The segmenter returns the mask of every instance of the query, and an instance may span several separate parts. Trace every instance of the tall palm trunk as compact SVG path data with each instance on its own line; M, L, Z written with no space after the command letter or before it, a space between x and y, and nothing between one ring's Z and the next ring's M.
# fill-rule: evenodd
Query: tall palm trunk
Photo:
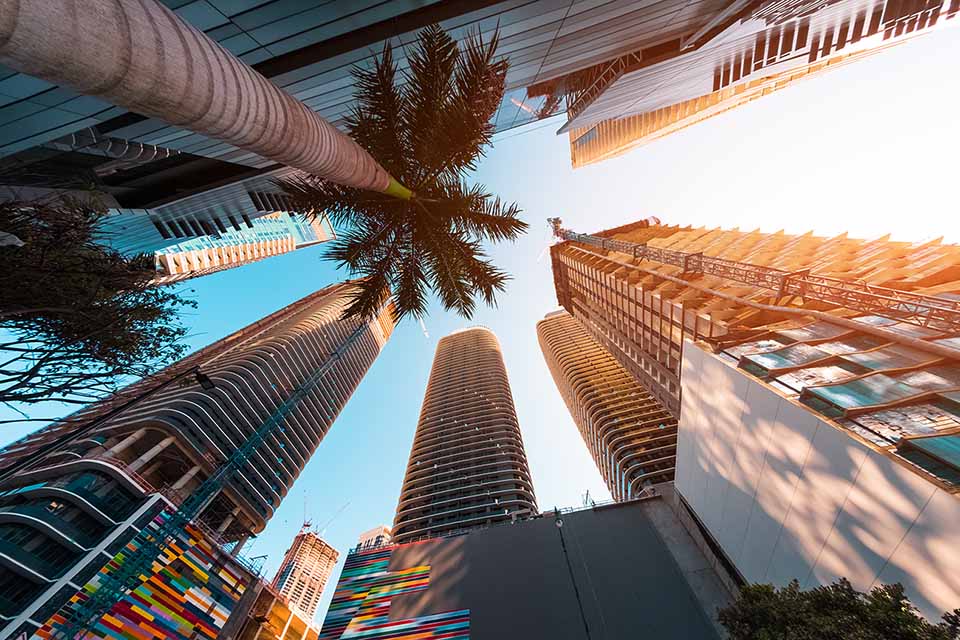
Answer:
M155 0L0 0L0 62L12 69L104 99L122 107L213 138L333 182L410 199L411 193L354 141Z

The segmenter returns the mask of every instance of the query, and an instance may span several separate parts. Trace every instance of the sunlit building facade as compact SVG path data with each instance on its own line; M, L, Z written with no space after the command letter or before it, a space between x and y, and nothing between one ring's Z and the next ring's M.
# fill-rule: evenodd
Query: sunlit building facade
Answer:
M358 543L358 548L370 548L384 545L392 542L392 535L390 527L386 525L379 526L364 532L359 536Z
M843 0L815 4L804 0L768 0L752 3L731 3L720 13L711 15L704 25L656 47L639 48L576 75L567 83L567 122L560 130L569 134L571 159L574 168L605 160L813 76L872 55L948 24L960 11L960 6L953 0L933 0L922 2Z
M272 584L274 588L287 598L291 605L304 614L305 619L313 620L321 595L340 554L319 535L306 527L298 533L285 555Z
M392 529L393 542L402 543L529 516L536 512L536 501L513 399L498 339L490 329L475 327L457 331L441 339L438 343Z
M673 480L676 454L677 420L658 402L566 311L560 310L549 314L537 324L538 340L546 362L559 391L608 489L616 501L637 497L646 487Z
M250 536L261 531L388 340L394 326L389 304L373 321L342 320L340 316L350 299L350 282L327 287L191 355L153 377L134 384L108 398L9 445L0 454L0 470L19 469L3 483L0 498L0 526L8 543L0 549L0 580L5 598L0 620L12 626L42 626L134 532L153 520L164 507L175 508L229 457L301 385L338 351L327 372L294 407L281 429L243 463L193 521L210 545L229 544L235 554ZM107 413L132 402L117 414ZM84 427L99 418L93 430Z
M563 241L553 248L554 270L560 303L639 381L679 417L675 487L683 502L747 581L786 584L795 578L806 588L846 577L861 591L880 583L901 582L924 614L934 619L960 601L960 555L951 541L960 511L960 247L936 240L916 243L823 237L668 226L649 220L588 236L560 230Z

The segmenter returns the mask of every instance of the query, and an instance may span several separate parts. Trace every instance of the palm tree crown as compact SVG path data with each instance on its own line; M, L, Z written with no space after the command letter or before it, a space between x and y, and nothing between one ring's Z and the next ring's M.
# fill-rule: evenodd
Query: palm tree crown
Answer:
M471 37L462 51L448 34L435 25L424 29L408 58L409 66L401 84L391 47L387 45L370 70L356 69L357 104L347 124L349 134L395 177L415 193L409 201L337 184L306 174L280 182L298 210L314 215L325 213L340 231L326 255L362 278L345 316L372 317L380 307L384 290L393 291L397 320L409 314L419 318L426 313L429 291L435 292L445 309L452 309L468 319L474 313L477 296L494 306L496 293L503 291L509 276L488 261L481 242L511 240L525 231L528 225L517 217L521 209L490 194L483 185L470 185L465 180L495 133L491 120L503 96L507 61L494 59L499 37L495 34L486 43L478 36Z

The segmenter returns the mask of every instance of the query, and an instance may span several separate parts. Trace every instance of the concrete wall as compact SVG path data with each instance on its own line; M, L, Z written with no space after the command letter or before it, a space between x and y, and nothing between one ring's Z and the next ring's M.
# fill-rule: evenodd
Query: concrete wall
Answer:
M794 578L807 588L846 576L856 589L867 590L880 583L902 582L916 605L932 620L960 605L960 500L891 458L861 442L814 413L689 341L684 347L682 405L678 445L676 487L747 581L784 585Z
M346 560L351 569L337 586L341 598L351 602L369 592L358 580L369 570L379 612L383 611L382 595L394 588L403 590L389 598L389 622L411 621L393 636L378 619L378 638L408 637L417 623L448 612L467 613L469 628L460 630L472 640L498 640L504 638L579 640L610 638L655 638L659 640L715 640L718 636L701 605L703 591L722 589L709 581L709 563L688 557L679 563L648 513L649 504L665 502L659 498L612 505L561 515L563 526L558 528L552 515L513 524L504 524L458 536L387 547L388 567L351 563L354 554ZM329 613L320 637L340 637L330 630L335 625ZM426 639L444 629L416 628ZM394 577L404 572L410 582L397 586ZM669 506L664 505L658 518L671 518ZM335 595L330 612L338 610L339 600ZM684 535L679 524L673 538ZM695 555L698 549L691 542L687 545ZM410 571L421 570L412 578Z

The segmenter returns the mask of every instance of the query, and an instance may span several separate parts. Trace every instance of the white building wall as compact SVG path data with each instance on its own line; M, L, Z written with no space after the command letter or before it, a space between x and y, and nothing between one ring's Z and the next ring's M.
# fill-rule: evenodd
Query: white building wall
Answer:
M805 589L846 576L857 590L867 590L880 583L902 582L912 600L929 619L938 619L943 612L960 606L960 497L948 493L896 460L860 442L846 431L691 342L685 343L682 379L682 408L678 439L676 487L747 581L785 585L795 577Z

